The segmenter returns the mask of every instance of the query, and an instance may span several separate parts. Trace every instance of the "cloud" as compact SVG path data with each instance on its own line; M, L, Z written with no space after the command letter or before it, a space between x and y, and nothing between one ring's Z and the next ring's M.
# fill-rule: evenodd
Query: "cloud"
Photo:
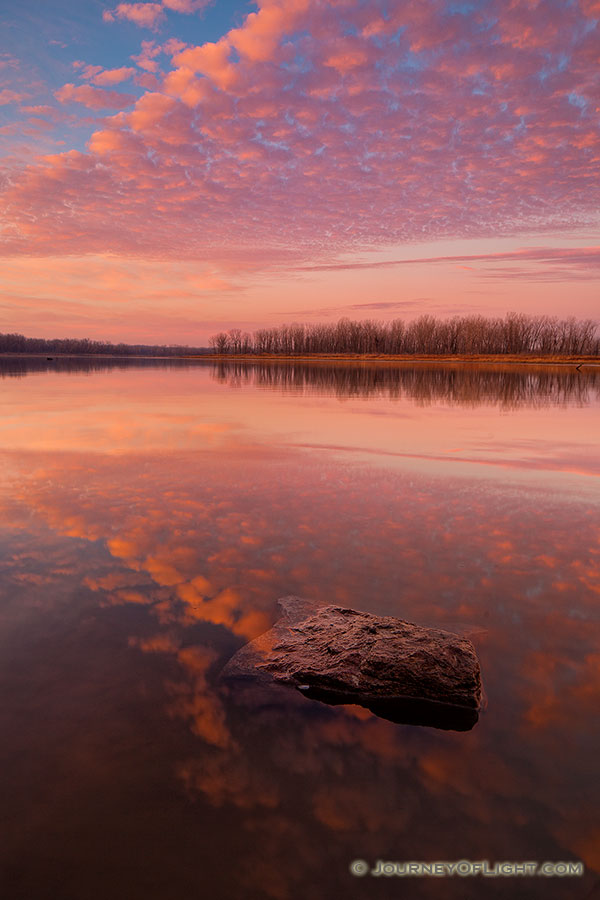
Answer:
M6 105L19 102L23 99L25 95L16 92L9 89L2 89L0 92L0 106Z
M52 118L60 118L64 114L55 107L48 105L36 105L32 106L22 106L23 111L38 116L46 116Z
M167 9L182 13L187 13L189 14L201 10L210 4L213 0L162 0L163 6Z
M139 55L131 57L139 67L149 72L153 73L157 71L159 67L159 65L155 58L157 56L161 53L161 47L155 45L154 41L143 41L141 52Z
M278 50L282 37L292 31L303 15L309 12L311 5L310 0L279 0L279 2L261 2L259 11L248 15L242 27L231 30L224 41L230 49L235 48L242 57L253 62L270 62Z
M0 53L0 70L9 68L14 69L18 69L20 65L19 61L16 57L9 53Z
M62 103L77 102L93 109L124 109L132 105L135 100L135 95L127 94L114 91L109 91L87 85L76 86L71 83L67 83L62 88L55 92L55 97Z
M385 312L396 311L406 311L410 312L426 308L429 313L440 305L430 298L423 297L408 300L388 301L376 301L364 303L356 303L289 311L289 315L302 315L303 317L324 316L342 312L347 313L355 311L381 311ZM446 302L443 307L445 312L449 310Z
M597 24L590 7L549 1L539 5L488 3L469 15L439 0L325 4L308 0L261 0L255 12L218 39L193 46L146 41L135 61L147 74L139 84L147 89L131 110L96 123L87 152L75 160L67 154L27 167L15 165L4 182L4 252L103 252L116 240L122 253L203 258L216 252L270 266L285 256L288 263L323 265L342 254L434 238L479 238L596 226L598 216L596 68ZM194 12L198 3L119 3L108 15L156 28L167 11ZM93 109L125 110L133 98L87 85L65 85L57 95L60 100L78 100ZM542 257L521 253L513 264L591 272L593 257ZM74 190L69 210L54 207L56 171ZM111 85L130 68L124 65L90 74L95 85ZM491 266L494 260L456 257L453 262Z
M103 20L110 23L118 19L128 20L142 27L146 27L155 30L165 19L165 10L173 11L190 14L200 10L206 6L212 0L161 0L161 2L120 3L113 9L103 11Z
M355 310L381 309L381 310L410 308L417 307L423 307L424 304L430 302L428 298L420 298L413 300L382 302L377 301L368 303L353 304L347 308Z
M373 269L386 269L406 265L425 265L470 262L491 263L519 262L526 263L543 263L553 266L579 270L590 278L597 279L600 266L600 246L553 248L524 248L511 251L493 253L409 258L401 259L349 262L337 262L305 266L301 269L305 271L327 271ZM520 270L515 268L514 272L535 280L539 275L538 271L530 267ZM480 272L505 277L507 268L492 270L479 270ZM355 304L350 308L378 308L382 304ZM477 271L476 267L468 266L460 266L460 268ZM551 276L557 272L551 268L548 273ZM382 305L391 306L396 303ZM571 272L567 277L573 277Z
M206 76L218 87L224 90L232 88L238 77L238 71L235 65L230 61L231 45L227 40L221 40L216 43L208 42L199 47L184 50L173 58L173 63L180 68L171 74L171 87L173 83L173 77L182 72L199 73Z
M132 67L124 67L108 70L104 70L92 76L93 83L99 86L111 86L122 82L129 79L134 75L135 71Z
M103 11L103 19L107 22L113 22L116 18L128 20L140 26L155 29L164 17L163 7L161 3L147 2L141 2L139 3L119 3L112 11Z

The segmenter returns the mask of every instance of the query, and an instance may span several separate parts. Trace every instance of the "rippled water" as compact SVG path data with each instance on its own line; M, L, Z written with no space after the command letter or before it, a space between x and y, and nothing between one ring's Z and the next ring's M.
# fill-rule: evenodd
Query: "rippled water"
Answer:
M600 368L359 364L232 364L12 359L1 361L1 670L3 864L9 900L196 900L332 900L336 898L589 898L599 892L598 762L600 546ZM477 647L489 706L471 732L393 724L356 706L330 707L285 690L276 703L228 691L217 677L235 651L276 621L278 597L292 593L467 634ZM351 860L584 861L582 878L355 878L348 872Z

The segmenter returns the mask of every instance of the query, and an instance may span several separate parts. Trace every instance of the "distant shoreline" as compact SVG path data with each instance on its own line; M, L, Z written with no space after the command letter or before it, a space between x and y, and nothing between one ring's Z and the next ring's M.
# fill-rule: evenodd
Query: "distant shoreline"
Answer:
M271 354L211 354L204 356L192 356L184 358L209 359L216 361L226 361L255 362L260 361L275 362L282 361L323 362L366 362L423 363L456 363L489 364L493 363L567 365L600 365L600 356L543 356L508 354L472 355L465 354L457 355L428 355L424 354L414 355L371 354L321 354L299 355Z
M454 355L435 354L431 355L353 354L324 354L296 355L274 354L187 354L168 356L127 355L107 354L63 354L57 353L50 356L46 353L0 353L0 359L31 359L53 361L70 359L85 360L125 360L133 362L140 360L150 360L163 361L183 360L217 362L326 362L333 363L337 362L398 363L411 364L420 363L505 364L547 365L562 366L600 366L600 356L541 356L510 354L470 355L466 354Z

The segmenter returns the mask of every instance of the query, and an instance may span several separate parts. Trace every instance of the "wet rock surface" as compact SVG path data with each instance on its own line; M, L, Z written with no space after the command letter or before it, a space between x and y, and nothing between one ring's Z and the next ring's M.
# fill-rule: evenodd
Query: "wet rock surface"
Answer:
M477 722L482 696L480 668L474 647L468 639L452 633L409 623L395 617L381 616L337 606L317 607L309 601L294 596L279 600L284 615L271 629L239 650L223 670L222 679L229 683L251 680L263 693L276 685L296 687L306 697L332 704L358 704L385 718L398 722L467 731Z

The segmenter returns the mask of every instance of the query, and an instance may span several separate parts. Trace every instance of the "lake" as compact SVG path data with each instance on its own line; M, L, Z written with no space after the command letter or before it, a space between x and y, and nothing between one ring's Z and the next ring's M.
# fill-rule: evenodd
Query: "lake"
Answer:
M4 359L0 362L2 547L1 681L3 862L6 900L331 900L335 898L590 898L600 890L599 750L600 656L600 367L307 363ZM276 702L238 696L219 681L219 672L235 652L278 619L277 598L292 594L468 635L480 658L487 705L473 729L464 732L392 723L357 706L330 706L283 689ZM586 874L566 877L353 877L348 866L354 861L583 861Z

